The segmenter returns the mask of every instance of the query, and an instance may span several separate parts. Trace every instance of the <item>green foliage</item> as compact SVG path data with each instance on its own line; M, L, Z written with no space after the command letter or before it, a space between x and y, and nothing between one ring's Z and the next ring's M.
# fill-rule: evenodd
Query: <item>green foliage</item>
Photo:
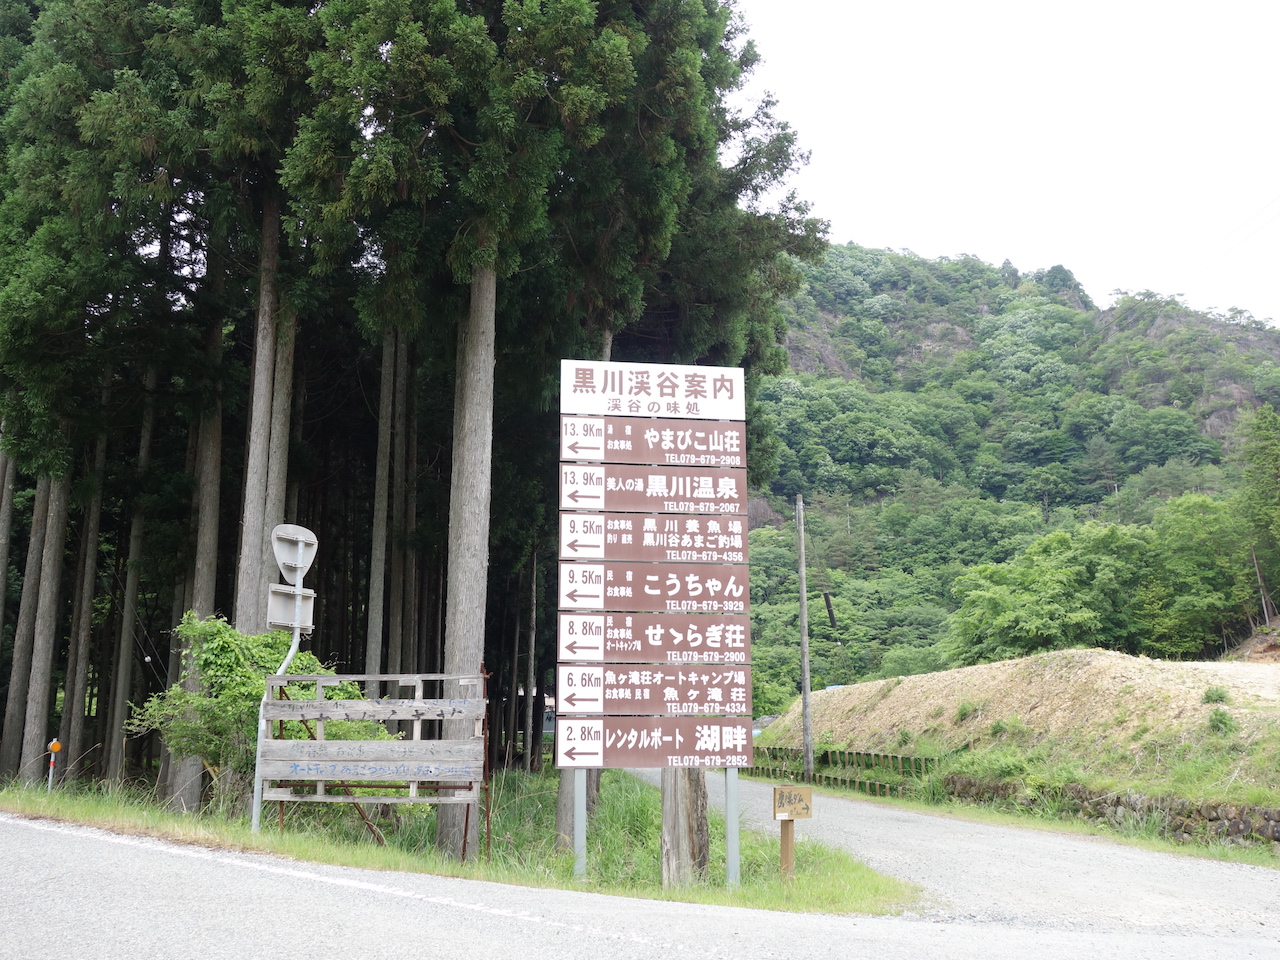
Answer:
M1226 709L1216 708L1210 712L1205 724L1211 733L1222 736L1228 735L1238 730L1238 724Z
M1074 534L1059 530L1036 541L1023 555L1007 563L980 566L958 578L954 589L961 606L951 618L946 650L957 663L974 663L1075 646L1098 646L1135 653L1141 644L1132 600L1143 571L1149 537L1140 529L1090 523L1079 528Z
M832 596L834 630L811 601L810 623L824 682L904 675L1068 646L1100 646L1167 659L1205 656L1245 634L1261 615L1258 581L1280 582L1280 420L1268 406L1251 416L1250 397L1280 383L1280 335L1194 311L1151 293L1123 295L1115 307L1100 312L1064 266L1026 272L965 257L926 260L912 254L847 245L831 247L822 263L797 265L806 283L785 305L792 373L761 383L759 404L776 425L778 469L767 491L781 519L751 533L753 623L760 681L795 690L797 609L794 533L784 514L798 492L808 501L810 583ZM823 642L840 644L838 659Z
M259 635L244 635L219 618L198 619L189 612L178 628L178 635L191 651L184 678L193 670L199 689L187 690L181 681L136 709L128 727L135 733L157 729L176 757L199 756L214 775L219 803L234 802L251 778L255 761L259 707L265 692L265 678L276 671L290 648L291 636L282 631ZM384 727L372 721L329 721L325 727L326 739L384 739L388 736ZM289 664L289 674L313 676L331 674L310 652L300 651ZM327 699L361 699L362 694L356 685L348 683L326 689ZM285 736L304 739L307 734L300 724L287 723ZM308 686L314 698L314 685L304 685L299 688L305 696Z
M1220 686L1212 685L1206 689L1202 697L1202 702L1206 704L1223 704L1227 703L1229 698L1227 690Z

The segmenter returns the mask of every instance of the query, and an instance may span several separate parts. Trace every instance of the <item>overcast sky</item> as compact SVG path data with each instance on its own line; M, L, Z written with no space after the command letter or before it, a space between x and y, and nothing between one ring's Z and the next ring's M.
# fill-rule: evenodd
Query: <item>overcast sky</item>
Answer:
M1197 309L1245 308L1259 318L1280 318L1280 179L1277 152L1280 5L1272 2L1154 3L1123 0L1072 3L914 0L736 0L763 58L748 93L772 92L779 102L775 112L793 126L812 158L793 186L831 226L831 241L910 250L930 258L970 253L997 266L1007 257L1023 272L1062 263L1072 270L1096 303L1108 305L1116 288L1176 295Z

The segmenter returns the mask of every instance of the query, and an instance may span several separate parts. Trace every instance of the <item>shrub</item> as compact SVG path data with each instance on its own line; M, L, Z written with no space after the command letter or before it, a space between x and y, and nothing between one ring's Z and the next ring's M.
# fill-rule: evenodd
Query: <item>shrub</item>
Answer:
M1209 730L1216 734L1225 735L1237 731L1237 723L1225 709L1217 708L1210 713L1207 723Z
M1227 703L1229 698L1228 693L1224 687L1214 685L1207 688L1204 693L1201 701L1206 704L1222 704Z

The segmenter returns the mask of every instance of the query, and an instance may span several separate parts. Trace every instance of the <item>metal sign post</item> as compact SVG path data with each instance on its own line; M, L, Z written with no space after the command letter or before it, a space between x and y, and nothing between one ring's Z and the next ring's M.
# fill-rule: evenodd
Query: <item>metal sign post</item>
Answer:
M743 370L737 368L563 360L561 372L559 599L556 765L574 769L574 843L576 876L586 874L585 768L628 767L727 769L726 880L731 887L740 883L737 768L751 765L751 685L747 553L746 426Z
M295 524L280 524L273 529L271 541L274 555L287 585L269 584L268 622L271 627L292 627L291 648L275 674L282 676L298 651L303 630L309 633L313 630L314 593L300 585L316 556L318 541L310 530ZM263 753L267 730L266 707L268 693L264 691L263 701L260 705L251 824L252 833L260 832L263 789L262 769L264 760Z
M59 740L55 738L47 746L49 753L49 758L48 781L47 792L51 792L54 778L56 761L57 756L62 747Z

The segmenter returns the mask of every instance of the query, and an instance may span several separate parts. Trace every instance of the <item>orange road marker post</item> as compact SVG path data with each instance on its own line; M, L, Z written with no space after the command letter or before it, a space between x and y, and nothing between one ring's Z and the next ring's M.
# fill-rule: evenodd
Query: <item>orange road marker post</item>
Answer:
M61 749L61 743L55 738L48 744L47 748L49 752L49 763L47 792L51 792L52 789L57 755Z

